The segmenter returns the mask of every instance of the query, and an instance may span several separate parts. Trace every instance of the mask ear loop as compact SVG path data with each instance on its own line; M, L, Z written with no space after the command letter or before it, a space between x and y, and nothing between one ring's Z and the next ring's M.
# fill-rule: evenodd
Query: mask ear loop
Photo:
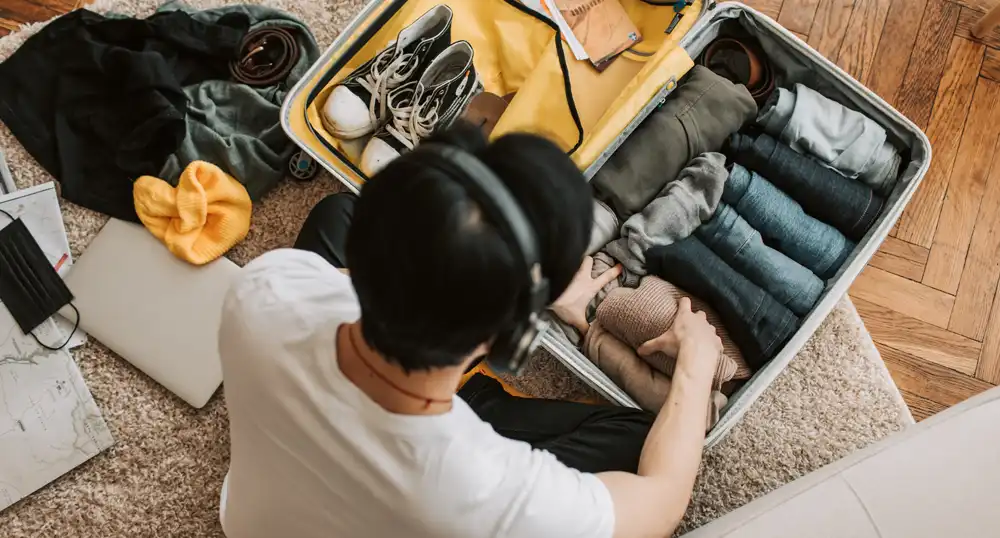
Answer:
M80 312L74 304L70 303L68 304L76 314L76 319L71 333L63 343L57 347L50 346L40 341L33 331L28 333L36 342L39 346L52 351L57 351L61 350L67 346L79 328L80 320ZM16 220L10 213L3 209L0 209L0 213L8 217L12 222Z
M80 313L76 306L73 303L69 303L69 307L75 312L76 317L72 331L65 341L57 347L50 346L40 341L33 331L28 334L35 340L37 344L46 349L53 351L58 351L63 349L68 345L79 328L80 320Z

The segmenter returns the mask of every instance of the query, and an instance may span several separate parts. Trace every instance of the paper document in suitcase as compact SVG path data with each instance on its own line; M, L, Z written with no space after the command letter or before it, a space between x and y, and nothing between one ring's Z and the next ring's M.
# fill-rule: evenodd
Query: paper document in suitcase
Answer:
M582 61L588 59L588 55L583 46L574 36L567 22L561 15L553 0L521 0L521 3L528 7L540 15L555 23L559 29L562 39L569 47L575 58Z
M545 0L555 4L559 11L559 15L565 20L573 35L582 45L592 63L600 69L616 56L641 40L640 32L618 0Z

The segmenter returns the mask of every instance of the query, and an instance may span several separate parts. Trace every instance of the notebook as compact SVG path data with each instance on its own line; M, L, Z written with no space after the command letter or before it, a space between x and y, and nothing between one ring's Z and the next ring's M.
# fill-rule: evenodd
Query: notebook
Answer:
M222 382L222 376L218 348L218 331L223 300L230 284L239 271L239 267L224 257L203 266L194 266L177 258L142 226L111 218L76 262L65 279L75 298L74 302L80 313L80 327L137 368L194 407L203 407ZM76 316L67 307L60 312L72 320Z

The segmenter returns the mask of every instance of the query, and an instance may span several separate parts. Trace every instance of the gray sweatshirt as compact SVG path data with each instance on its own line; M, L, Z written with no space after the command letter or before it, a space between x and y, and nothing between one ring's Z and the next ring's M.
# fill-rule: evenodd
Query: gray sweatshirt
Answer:
M719 153L709 152L695 157L680 173L676 180L667 184L658 196L640 212L629 217L623 225L620 238L608 244L605 250L625 267L624 286L637 287L639 278L646 273L644 252L649 248L668 245L687 237L704 222L712 217L720 201L728 174L725 165L725 156Z

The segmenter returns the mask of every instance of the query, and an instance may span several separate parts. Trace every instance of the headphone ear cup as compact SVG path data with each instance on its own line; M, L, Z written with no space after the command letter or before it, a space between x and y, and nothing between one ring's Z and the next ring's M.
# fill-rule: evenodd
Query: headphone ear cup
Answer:
M486 359L492 370L499 373L519 373L523 362L517 352L517 342L519 342L523 333L523 324L520 324L514 328L500 333L495 337L488 353Z
M492 369L496 372L519 374L527 363L533 351L537 348L542 336L548 328L548 322L544 321L536 314L532 314L531 318L509 330L499 333L495 339L486 359Z

